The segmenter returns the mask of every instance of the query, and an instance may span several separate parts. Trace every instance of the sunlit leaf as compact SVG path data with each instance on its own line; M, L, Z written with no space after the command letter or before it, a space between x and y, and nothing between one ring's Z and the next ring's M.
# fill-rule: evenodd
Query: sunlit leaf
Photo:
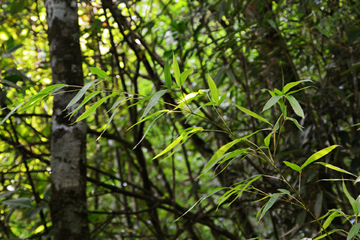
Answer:
M189 70L185 70L182 74L181 72L180 79L180 85L184 85L182 84L185 83L186 80L189 75L193 70L194 69L187 69Z
M344 215L338 212L333 212L326 220L323 225L323 229L326 229L336 217L340 217Z
M284 164L292 169L296 171L301 172L301 168L297 165L293 163L291 163L287 161L283 161Z
M66 109L78 102L84 95L89 88L90 87L95 83L99 81L100 80L95 80L93 81L88 83L84 86L81 89L68 104L65 109Z
M112 93L112 94L101 99L97 102L95 103L90 107L81 115L79 117L75 122L78 122L90 116L99 106L109 98L117 96L120 93Z
M208 83L211 93L213 101L217 104L219 104L219 97L218 90L215 83L211 77L210 75L206 76L208 77Z
M107 76L106 72L100 69L93 67L89 67L90 71L94 74L98 75L99 78L106 78Z
M286 97L289 102L295 113L296 114L301 117L304 118L304 113L300 105L296 99L293 96L289 95L284 96Z
M321 158L329 153L339 145L333 145L329 147L328 147L317 152L310 156L301 167L301 170L305 168L306 166L315 161Z
M303 82L313 82L310 80L299 80L301 81L291 82L289 83L284 86L283 89L282 93L285 94L292 88Z
M351 175L357 177L356 175L349 172L340 168L327 163L319 162L316 164L320 164L326 167L336 171Z
M328 231L328 232L317 237L312 240L319 240L329 236L331 234L335 232L341 232L344 230L340 229L332 229L334 230Z
M14 109L10 111L0 123L1 126L14 112L17 112L15 111L25 103L20 103L22 104L17 105Z
M69 118L70 118L78 111L89 101L93 98L100 93L100 91L96 91L91 93L82 101L82 102L75 110L70 113L71 114Z
M258 119L259 120L267 123L272 126L272 125L269 121L255 113L247 109L242 107L235 104L235 105L238 109L251 116Z

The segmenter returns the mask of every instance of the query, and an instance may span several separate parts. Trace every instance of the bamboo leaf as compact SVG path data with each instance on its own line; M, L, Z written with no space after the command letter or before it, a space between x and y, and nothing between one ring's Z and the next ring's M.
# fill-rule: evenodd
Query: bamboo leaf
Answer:
M302 169L297 165L293 163L291 163L287 161L283 161L284 164L292 169L296 171L301 172Z
M156 118L155 119L155 120L151 122L151 123L147 129L144 133L142 138L140 140L133 148L133 150L141 143L146 136L148 132L151 128L154 123L161 117L166 113L163 113L161 114Z
M323 198L323 193L321 192L320 191L317 195L315 205L315 214L316 218L320 218L319 217L321 213Z
M308 81L313 82L310 80L299 80L301 81L291 82L289 83L284 86L283 89L282 93L285 94L292 88L303 82L310 82Z
M289 95L285 95L285 96L289 102L295 113L296 114L301 117L304 118L304 113L299 103L298 102L293 96Z
M184 85L182 84L185 83L186 80L189 75L193 70L194 69L187 69L189 70L185 70L180 76L180 85Z
M317 237L312 240L319 240L329 236L331 234L335 232L341 232L344 230L340 229L332 229L334 230L328 231L328 232Z
M75 96L68 104L65 109L66 109L78 102L84 95L85 93L89 88L90 87L95 83L99 81L100 80L95 80L93 81L88 83L80 89L80 90Z
M219 149L211 158L205 166L202 172L203 173L211 169L218 162L225 153L226 152L234 145L238 143L244 139L240 138L235 140L234 140L226 144Z
M282 194L273 194L270 199L266 204L261 214L259 221L263 218L266 213L274 204L280 196Z
M264 143L266 147L269 147L271 138L272 134L273 136L273 131L272 133L268 134L266 138L264 139Z
M16 84L10 81L0 78L0 82L2 82L7 85L17 89L23 90L23 91L25 90Z
M101 133L97 139L95 140L98 141L100 139L103 134L107 129L112 120L116 113L117 113L118 109L115 109L115 110L111 116L108 122L107 123L106 127L105 128Z
M293 118L287 117L286 118L286 119L292 121L296 126L299 130L303 132L302 128L304 127L302 126L301 126L297 120Z
M277 28L275 23L272 19L268 19L268 21L272 28L274 28L277 32Z
M153 158L153 160L159 157L168 152L172 149L184 139L184 137L185 136L181 135L167 147L160 153Z
M29 198L16 198L18 199L14 199L3 201L2 200L2 204L16 207L20 207L31 208L31 202Z
M235 104L236 107L243 112L253 117L258 119L259 120L267 123L272 126L272 125L269 121L255 113L247 109L242 107Z
M344 215L338 212L333 212L326 220L323 225L323 229L326 229L336 217L339 217Z
M15 111L25 103L20 103L22 104L17 105L14 109L10 111L0 123L1 126Z
M301 170L305 168L306 166L315 161L321 158L329 153L339 145L333 145L329 147L328 147L317 152L310 156L301 167Z
M343 180L343 189L345 194L349 201L349 203L350 203L355 214L356 215L360 214L359 213L359 209L357 207L355 199L351 196L347 189L345 184Z
M90 71L94 74L98 75L99 78L106 78L107 76L106 72L100 69L93 67L89 67Z
M166 85L169 90L171 90L172 82L172 80L170 71L170 67L169 58L166 62L164 69L165 81Z
M94 97L100 93L100 91L97 91L90 93L82 102L75 110L68 114L71 114L69 118L70 118L78 111L89 101Z
M282 96L283 95L278 96L280 95L274 95L276 96L272 96L265 105L262 111L264 111L270 108L278 102L280 98L281 100Z
M90 107L81 115L79 117L75 122L78 122L90 116L99 106L109 98L112 97L114 97L120 93L112 93L112 94L101 99L97 102L95 103Z
M213 102L214 101L218 106L219 102L219 97L218 90L215 83L211 77L210 75L206 76L208 77L208 83L211 93Z
M359 233L360 227L360 223L355 223L357 224L354 224L351 228L347 237L347 240L349 240L353 239L354 236Z
M177 61L175 55L173 55L173 69L176 82L179 87L181 87L181 83L180 74L179 66Z
M150 110L159 100L168 90L161 90L157 92L156 92L150 100L143 113L139 120L140 120L145 116L147 115Z
M342 169L338 167L334 166L333 165L322 162L318 162L317 164L320 164L326 167L336 171L351 175L355 177L356 177L358 176L354 174Z

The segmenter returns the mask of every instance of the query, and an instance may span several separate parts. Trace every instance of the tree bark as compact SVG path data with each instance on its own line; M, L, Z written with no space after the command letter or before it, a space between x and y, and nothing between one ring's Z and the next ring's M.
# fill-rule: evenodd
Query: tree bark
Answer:
M65 93L58 94L54 96L53 105L53 112L51 122L51 166L52 172L51 176L52 188L50 202L50 208L55 240L73 240L77 239L86 240L90 238L88 223L86 198L86 122L83 121L73 124L66 116L70 111L78 106L79 103L75 104L72 109L67 111L63 111L76 92L69 87ZM64 84L82 86L83 82L82 60L79 39L78 12L77 1L73 0L45 0L48 28L48 36L50 48L50 58L52 73L52 84Z

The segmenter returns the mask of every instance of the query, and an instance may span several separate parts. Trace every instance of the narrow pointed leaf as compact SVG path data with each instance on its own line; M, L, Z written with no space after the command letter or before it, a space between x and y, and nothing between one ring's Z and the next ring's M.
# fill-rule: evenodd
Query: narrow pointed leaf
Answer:
M268 134L268 136L264 139L264 143L266 147L269 147L272 135L274 134L272 133Z
M170 65L169 60L167 60L164 68L165 82L168 89L171 90L172 82L172 80L170 70Z
M262 111L264 111L270 108L278 102L282 97L280 94L280 96L278 95L274 95L276 96L272 96L265 105Z
M226 152L234 145L238 143L244 139L240 138L230 142L221 147L211 158L205 166L202 172L203 173L211 169L218 162L225 153Z
M91 93L82 101L82 102L75 110L71 112L71 114L69 118L70 118L78 111L89 101L93 98L100 93L100 91L96 91Z
M328 147L317 152L310 156L301 167L301 170L305 168L306 166L315 161L321 158L329 153L339 145L333 145L329 147Z
M208 77L208 84L211 92L212 100L213 101L218 105L219 103L219 97L218 90L215 83L211 77L210 75L206 76Z
M95 83L99 81L100 80L95 80L93 81L88 83L80 89L80 90L75 96L68 104L65 109L66 109L78 102L84 95L89 88Z
M335 229L328 231L328 232L317 237L312 240L319 240L329 236L331 234L335 232L341 232L344 230L342 229Z
M95 74L100 78L106 78L107 76L106 72L100 69L93 67L89 67L90 71L94 74Z
M184 137L185 136L181 135L167 147L160 153L153 158L153 160L159 157L168 152L172 149L184 139Z
M296 126L299 130L303 132L302 128L304 127L302 126L301 126L297 120L293 118L287 117L286 118L286 119L292 121Z
M355 177L356 177L358 176L345 170L340 168L327 163L321 162L316 163L319 164L320 164L326 167L339 172L351 175Z
M343 189L345 194L349 201L349 203L350 203L355 214L356 215L360 214L359 213L359 211L357 207L355 199L351 196L346 187L345 183L343 181Z
M272 125L269 121L255 113L247 109L237 105L235 105L238 109L247 114L253 117L258 119L259 120L267 123L272 126Z
M180 76L180 85L184 85L182 84L185 83L186 80L189 75L193 70L194 69L187 69L189 70L185 70Z
M344 215L342 214L337 212L333 212L326 220L323 225L323 229L326 229L336 217L339 217Z
M155 119L148 127L146 131L144 132L143 136L139 141L133 148L133 150L141 143L146 136L148 132L151 128L154 123L161 117L166 113L163 113L161 114L156 118Z
M16 198L18 199L14 199L3 201L2 200L2 204L16 207L20 207L31 208L31 202L29 198Z
M296 99L293 96L289 95L284 96L286 97L289 102L295 113L296 114L301 117L304 118L304 113L300 105Z
M284 164L292 169L296 171L301 172L301 168L297 165L293 163L291 163L287 161L283 161Z
M4 198L5 197L9 196L15 192L16 191L9 191L1 193L0 194L0 199Z
M119 109L115 109L115 110L111 116L108 122L107 123L106 127L105 128L101 133L97 139L95 140L97 141L101 138L103 134L107 129L109 125L114 117L118 110Z
M321 213L323 198L323 192L319 192L317 195L316 201L315 204L315 214L316 218L320 218L319 217Z
M148 114L148 113L151 109L159 100L168 90L161 90L157 92L156 92L150 100L143 113L139 120L140 120Z
M310 80L299 80L301 81L291 82L289 83L284 86L282 93L285 94L292 88L303 82L313 82Z
M0 82L4 83L5 84L14 88L19 89L24 91L25 90L21 88L21 87L10 81L3 79L0 78Z
M181 87L181 83L180 74L179 66L177 61L175 55L173 55L173 69L176 82L179 87Z
M353 239L354 236L359 233L360 227L360 223L355 223L357 224L354 224L351 228L347 237L347 240L349 240Z
M259 220L261 220L269 209L271 208L280 196L282 194L273 194L270 199L266 204L262 212Z
M275 23L272 19L268 19L268 21L272 28L274 28L277 32L277 28Z
M10 111L0 123L1 126L14 112L17 112L15 111L25 103L22 103L20 104L14 108L14 109Z
M112 94L101 99L97 102L95 103L90 107L80 116L79 117L75 122L81 121L82 120L90 116L99 106L109 98L112 97L114 97L120 93L112 93Z

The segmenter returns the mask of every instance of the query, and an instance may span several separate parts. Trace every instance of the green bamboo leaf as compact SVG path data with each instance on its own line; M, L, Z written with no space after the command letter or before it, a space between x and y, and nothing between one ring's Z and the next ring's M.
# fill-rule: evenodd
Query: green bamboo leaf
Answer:
M112 93L112 94L101 99L97 102L95 103L90 107L81 115L79 117L75 122L78 122L90 116L100 105L108 99L108 98L117 96L120 93Z
M179 87L181 87L181 83L180 74L179 66L177 61L175 55L173 55L173 69L176 82Z
M352 66L352 67L345 71L340 74L341 75L343 75L354 70L355 69L359 68L360 66L360 62L357 63Z
M272 126L273 126L269 121L255 113L247 109L242 107L235 104L236 107L243 112L253 117L258 119L259 120L267 123Z
M224 93L220 98L218 105L219 103L219 105L223 103L226 98L227 94L228 93Z
M170 67L169 58L166 62L164 69L165 80L167 88L170 90L171 90L172 82L172 80L170 71Z
M279 192L281 192L281 194L286 194L290 195L290 192L288 190L284 189L278 189Z
M82 102L75 110L68 114L69 115L70 113L70 118L69 116L70 120L72 116L78 111L89 101L93 98L100 93L100 91L97 91L90 93Z
M247 154L247 149L238 149L236 150L223 155L219 160L221 159L221 161L219 161L219 164L221 164L227 161L232 158L243 155Z
M101 133L97 139L96 140L97 142L100 138L101 140L101 138L103 134L107 129L112 120L116 113L117 113L118 109L115 109L115 110L111 116L108 122L107 123L106 127L105 128Z
M201 92L202 90L197 91L199 92L193 92L186 95L179 103L172 111L176 110L177 109L182 107L183 105L188 104L193 100L198 97L198 95L202 94Z
M298 102L293 96L289 95L285 95L285 96L289 102L295 113L296 114L301 117L304 118L304 113L299 103Z
M268 134L266 138L264 139L264 143L266 147L269 147L271 138L272 134L273 136L273 131L272 133Z
M319 240L329 236L331 234L335 232L341 232L344 230L342 229L334 229L330 231L328 231L328 232L317 237L312 240Z
M0 78L0 82L1 82L11 87L22 90L24 91L25 90L16 84L10 81Z
M185 83L186 80L189 75L193 70L194 69L187 69L189 70L185 70L180 76L180 85L184 85L182 84Z
M0 123L1 126L15 111L25 103L20 103L22 104L17 105L14 109L10 111Z
M268 19L268 22L271 26L273 28L277 31L277 28L275 23L272 19Z
M100 69L93 67L89 67L90 71L94 74L98 75L99 78L106 78L107 76L106 72Z
M205 166L202 172L203 173L211 169L218 162L225 153L226 152L234 145L238 143L244 139L240 138L235 140L234 140L226 144L219 149L211 158Z
M284 86L283 89L282 93L285 94L292 88L303 82L310 82L308 81L313 82L310 80L299 80L301 81L291 82L289 83Z
M85 93L89 88L90 87L95 83L99 81L100 80L95 80L93 81L88 83L80 89L80 90L68 104L64 110L68 108L76 103L83 97Z
M278 96L280 95L274 95L276 96L272 96L265 105L262 111L264 111L270 108L278 102L280 98L281 100L282 96L283 95Z
M296 171L301 172L302 169L297 165L293 163L291 163L287 161L283 161L284 164L292 169Z
M355 223L357 224L354 224L351 228L347 237L347 240L349 240L353 239L354 236L359 233L360 227L360 223Z
M16 207L20 207L31 208L31 202L29 198L16 198L18 199L14 199L3 201L2 200L2 204Z
M218 90L215 83L211 77L210 75L206 76L208 77L208 83L211 93L212 97L212 101L214 101L218 106L219 102L219 97Z
M340 145L333 145L329 147L328 147L317 152L310 156L301 167L301 170L305 168L306 166L315 161L321 158L326 155L334 149Z
M270 199L266 204L263 210L259 219L259 221L263 218L266 213L274 204L280 196L282 194L273 194Z
M169 110L162 110L155 112L155 113L148 116L137 122L127 129L126 131L128 131L135 126L141 123L142 122L143 122L153 117L153 116L159 114L157 113L169 112Z
M140 120L145 116L146 116L151 109L159 100L168 90L161 90L157 92L156 92L151 99L145 109L142 115L139 120Z
M312 86L308 86L306 87L292 91L287 93L286 95L293 95L293 94L303 90L305 90L311 87ZM309 81L311 81L310 79Z
M336 171L351 175L355 177L356 177L358 176L354 174L340 168L327 163L321 162L316 163L319 164L320 164L326 167Z
M286 117L286 119L292 121L296 126L299 130L303 132L302 128L304 127L300 125L296 119L288 117Z
M357 207L355 199L351 196L347 189L345 184L343 180L343 189L345 194L349 201L349 203L350 203L355 214L356 215L360 214L359 213L359 209Z
M326 229L336 217L340 217L344 215L338 212L333 212L326 220L323 225L323 229Z
M217 188L213 190L209 193L206 195L202 197L192 206L183 214L178 218L174 221L176 222L177 221L189 212L197 205L201 203L202 201L218 192L224 190L222 189L227 189L222 187L221 188Z
M184 137L185 136L181 135L167 147L160 153L153 158L153 160L159 157L168 152L172 149L184 139Z
M148 127L146 131L144 132L143 136L140 140L133 148L133 150L141 143L146 136L148 132L151 128L154 123L161 117L166 113L163 113L161 114L152 122L151 123Z
M0 199L1 199L8 196L12 195L15 191L5 191L7 192L0 193Z

